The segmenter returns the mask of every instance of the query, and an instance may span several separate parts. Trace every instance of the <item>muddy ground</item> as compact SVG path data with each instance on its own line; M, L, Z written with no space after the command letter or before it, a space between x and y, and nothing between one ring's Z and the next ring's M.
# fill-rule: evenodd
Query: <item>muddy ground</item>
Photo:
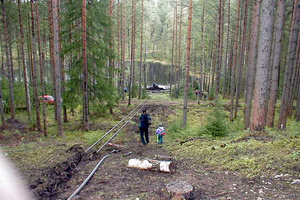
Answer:
M150 128L150 144L142 148L140 140L137 125L137 118L135 122L126 127L124 131L126 136L125 140L117 137L112 142L118 144L125 146L120 152L108 157L87 185L74 199L80 200L139 199L151 200L164 199L171 199L169 193L165 191L165 184L176 181L186 181L194 186L194 199L253 199L257 200L268 199L289 199L294 200L299 199L300 191L295 187L288 186L284 179L289 177L283 177L276 179L273 177L260 177L253 179L248 179L230 171L221 171L213 167L203 165L199 165L196 154L194 159L187 159L183 157L178 157L164 148L168 143L167 136L164 145L158 145L156 142L155 126ZM114 149L110 146L98 154L92 153L86 156L83 152L86 147L82 148L81 145L75 145L72 149L66 147L65 155L68 157L65 161L50 167L45 168L35 172L31 172L31 177L28 181L31 188L37 199L65 200L73 193L89 174L101 159L105 155ZM133 158L144 159L156 159L158 155L172 156L177 167L176 172L172 173L165 173L156 171L135 169L127 167L129 159ZM163 121L166 122L169 115L173 114L174 108L171 106L167 106L159 104L148 105L147 111L152 114L153 122ZM127 155L130 151L131 155Z

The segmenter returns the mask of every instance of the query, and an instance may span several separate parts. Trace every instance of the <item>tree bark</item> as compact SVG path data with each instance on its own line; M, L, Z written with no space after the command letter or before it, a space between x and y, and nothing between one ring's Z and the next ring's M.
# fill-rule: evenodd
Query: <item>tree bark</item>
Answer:
M264 129L266 124L265 105L267 85L268 77L268 73L270 61L270 53L272 44L272 40L269 39L272 37L273 16L274 4L275 4L273 0L262 0L262 11L260 19L261 23L259 31L260 35L258 44L258 50L257 69L255 81L255 92L254 96L253 115L253 120L251 129L256 131L260 131Z
M261 0L259 0L255 2L255 8L253 12L252 23L252 29L250 39L251 37L250 41L252 41L250 45L249 56L247 72L246 89L245 107L244 122L244 129L248 129L250 125L251 109L254 84L256 64L257 54L258 36L259 22L260 14Z
M189 80L189 76L190 58L191 42L192 32L191 34L192 27L192 23L193 5L193 0L189 0L189 10L188 23L188 27L187 46L187 53L186 60L185 79L185 90L184 94L183 111L183 127L185 127L187 122L187 108L188 98Z
M21 48L22 61L23 69L24 81L25 95L27 112L28 120L32 119L31 118L31 110L30 95L28 83L28 71L26 63L25 53L24 44L24 37L23 26L23 22L21 8L21 4L20 0L18 0L18 8L19 20L20 28L21 44L20 48Z
M125 65L126 49L126 11L125 6L126 0L123 0L122 3L122 22L121 45L121 68L122 74L121 81L122 99L123 101L125 98L125 94L124 90L125 86Z
M274 123L275 111L277 99L278 88L279 78L280 63L281 55L281 44L284 25L285 2L285 0L280 0L279 2L278 0L277 15L277 21L275 25L276 26L275 31L275 41L273 66L271 83L270 90L270 98L268 107L267 126L272 127L274 127Z
M121 11L120 0L118 0L118 4L117 17L117 25L118 29L117 40L117 70L118 68L117 77L117 83L118 93L121 97L123 88L121 88L121 59L120 55L121 45Z
M32 36L31 40L32 44L31 44L33 60L32 58L32 72L33 76L32 78L34 94L35 103L36 115L37 130L40 131L41 131L41 127L40 112L40 108L38 91L38 87L37 78L38 78L37 73L37 62L36 53L37 55L36 48L36 37L35 28L35 24L34 17L35 19L34 12L34 4L33 0L31 0L31 25L32 33L31 31Z
M226 95L226 90L227 84L228 78L227 80L228 72L227 74L228 60L228 56L229 44L231 43L230 40L230 24L231 26L230 21L230 0L228 0L228 5L227 3L228 7L227 22L227 39L226 46L225 57L224 74L224 79L222 95L223 95L223 99L225 99Z
M175 44L175 31L176 15L176 3L174 6L174 13L173 26L172 39L172 43L171 58L171 62L170 73L169 78L170 90L170 94L172 94L172 87L173 81L174 65L174 54L175 48L174 50Z
M220 78L221 72L222 60L223 42L223 33L222 26L223 28L222 21L223 16L222 7L222 0L219 0L219 4L218 11L219 15L218 26L218 46L217 57L216 74L215 91L215 97L218 98L218 96L220 88Z
M181 71L182 71L181 60L181 52L182 36L182 29L183 13L183 0L181 0L180 13L179 31L179 40L178 49L179 47L178 52L178 63L177 80L178 87L177 90L177 98L179 97L180 93L180 83L182 79L182 77L180 77Z
M57 120L57 108L56 99L57 101L56 92L56 83L55 68L54 51L54 41L53 22L53 11L52 0L48 0L48 19L50 32L49 30L49 40L51 64L52 64L52 72L53 90L53 94L55 101L54 108L55 116L55 120Z
M84 129L85 131L89 131L89 120L88 101L88 75L87 56L87 30L86 26L87 21L86 6L86 0L83 0L82 9L82 30L83 34L82 38L83 42L83 83L83 98L84 96L83 103L84 106L83 111L83 121Z
M58 135L60 136L64 136L62 126L62 118L61 113L62 109L61 94L61 66L60 49L59 30L59 25L58 10L59 5L58 0L52 0L52 5L53 13L52 11L53 17L53 43L54 63L55 72L56 90L55 88L56 94L56 99L57 115L58 131Z
M140 58L139 75L139 93L138 98L141 99L141 94L142 90L141 92L142 84L142 74L143 58L143 28L144 12L144 1L142 0L141 9L142 9L141 12L141 36L140 53Z
M44 79L44 65L43 58L44 54L42 50L43 50L42 48L40 32L40 23L38 7L38 0L36 0L36 6L35 8L37 24L37 37L38 43L39 59L40 73L41 89L43 108L43 120L44 124L43 129L44 136L47 137L47 124L46 105L44 99L45 92Z
M1 118L2 126L5 126L6 122L5 124L5 116L3 103L3 99L2 84L1 85L2 81L0 81L0 110ZM1 62L2 60L1 65L2 65L0 71L1 72L0 75L0 80L2 80L2 76L4 69L3 70L4 62L3 64L4 60L3 57L2 42L2 37L0 37L1 41L1 52L2 58Z
M132 104L131 103L131 99L133 95L135 84L134 76L135 70L135 15L136 5L135 0L132 0L132 27L131 32L132 30L131 37L131 63L130 70L129 85L128 90L129 88L129 94L128 105Z
M296 110L295 113L296 121L299 122L300 120L300 35L299 33L298 44L298 52L297 61L295 62L296 66L298 69L298 74L296 82L298 83L297 89L296 90L296 94L298 94L296 98L297 98Z
M199 87L199 91L200 95L198 95L198 104L199 104L201 99L202 99L204 89L203 85L203 69L205 69L205 39L204 35L205 29L205 0L203 0L202 9L202 21L201 25L202 39L202 56L200 68L200 74Z
M288 106L289 98L293 98L291 93L292 89L292 80L294 64L296 56L295 57L296 52L296 48L298 36L299 28L299 18L300 13L299 0L295 0L294 3L293 15L292 19L290 36L289 41L287 60L286 59L287 62L285 71L283 89L281 103L279 116L279 120L277 126L278 129L285 129L288 115Z
M239 33L240 15L240 0L238 0L237 18L236 25L235 35L234 44L234 50L233 48L234 54L234 61L232 67L232 73L230 93L231 101L230 117L230 121L233 121L234 107L234 97L235 85L236 67L237 63L238 49L238 43Z
M10 52L10 48L8 32L8 25L6 9L6 5L4 4L4 0L1 0L2 8L2 15L3 29L5 44L4 42L6 54L7 60L7 66L9 85L10 102L11 118L11 119L15 119L15 108L13 90L13 86L12 73L13 65Z
M243 32L242 35L241 48L239 52L240 52L239 65L239 74L237 87L236 96L235 109L234 118L237 118L237 114L239 102L240 95L242 82L243 72L244 57L245 49L246 38L247 26L247 20L248 14L247 16L248 10L248 0L244 0L245 3L244 8Z
M178 91L177 87L179 87L177 84L178 76L177 78L178 74L178 62L177 64L178 60L178 21L177 10L178 4L177 0L175 2L175 25L174 23L175 29L175 51L174 68L175 69L174 76L174 86L175 94L174 92L175 98L179 98L178 97L177 93Z

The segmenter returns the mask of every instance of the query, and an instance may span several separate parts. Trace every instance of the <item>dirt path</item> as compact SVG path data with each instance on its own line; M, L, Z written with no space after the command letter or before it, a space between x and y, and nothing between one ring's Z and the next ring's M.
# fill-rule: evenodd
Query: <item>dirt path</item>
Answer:
M138 128L133 124L131 127L127 127L126 132L127 141L121 144L125 146L120 153L110 157L100 167L98 171L92 179L76 198L84 200L89 199L94 200L105 199L150 199L154 200L161 199L170 199L167 193L163 191L166 184L175 181L187 181L195 187L195 199L255 199L259 200L266 199L298 199L299 192L292 191L283 181L266 178L262 178L251 180L240 177L235 173L224 171L219 171L208 166L199 165L196 156L194 160L190 160L180 157L174 157L177 168L176 172L171 174L160 172L135 169L127 167L128 160L132 158L145 159L155 159L157 155L163 155L174 156L172 153L165 150L164 145L160 146L156 144L156 135L152 133L150 136L150 144L146 147L142 147L139 139ZM112 150L108 149L102 153L97 160L81 162L72 173L72 177L59 194L53 199L66 199L82 182L103 156ZM155 105L148 107L155 116L155 110L161 109L167 112L171 112L170 107L160 106ZM123 155L129 152L133 153L128 156Z
M169 199L167 193L162 191L167 183L175 181L186 181L192 184L195 188L195 199L296 199L298 198L284 188L284 184L279 184L269 180L263 181L263 179L251 180L239 177L236 174L224 171L219 171L209 167L201 166L196 164L195 160L189 160L182 158L176 158L177 171L173 174L128 168L127 165L129 159L134 158L144 159L146 158L153 159L158 155L167 155L172 156L171 152L166 151L163 146L160 146L155 143L155 135L151 135L150 144L146 147L141 147L138 134L132 133L128 135L129 139L121 153L117 155L108 158L96 174L76 199L89 199L93 200L106 199L150 199L154 200L161 199ZM66 199L88 175L100 159L92 162L82 162L73 173L72 179L67 184L64 191L56 199ZM133 153L128 156L123 155L129 152Z

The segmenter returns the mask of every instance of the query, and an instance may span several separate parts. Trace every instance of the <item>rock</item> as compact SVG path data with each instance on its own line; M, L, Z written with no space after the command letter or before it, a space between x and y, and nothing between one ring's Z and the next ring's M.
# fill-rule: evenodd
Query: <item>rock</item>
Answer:
M292 185L296 184L300 184L300 179L296 179L298 180L295 180L291 183Z
M258 196L257 200L263 200L263 198L259 197Z

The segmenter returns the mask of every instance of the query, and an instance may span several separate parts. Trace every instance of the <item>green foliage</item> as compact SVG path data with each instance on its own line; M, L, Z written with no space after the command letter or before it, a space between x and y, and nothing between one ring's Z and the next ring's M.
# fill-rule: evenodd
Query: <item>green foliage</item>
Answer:
M144 99L149 99L150 98L149 94L146 89L142 89L141 94L141 98Z
M107 9L109 1L101 1L91 0L87 6L87 40L88 82L89 104L91 112L101 113L105 113L106 110L116 104L119 98L113 84L112 78L108 75L113 72L107 65L107 60L108 60L114 57L114 52L109 47L111 43L111 33L110 29L112 22L107 12ZM82 48L83 44L82 39L82 29L77 27L75 22L81 22L81 12L82 2L73 0L65 2L64 6L66 10L62 15L62 23L65 28L62 32L64 56L70 58L70 63L69 78L66 83L66 92L63 94L64 104L73 109L81 105L83 97L82 87L83 83L82 75L83 65ZM70 34L72 37L72 42L70 42Z
M221 106L217 100L216 103L216 104L213 110L210 114L208 118L208 122L205 127L203 131L203 134L207 134L212 136L215 137L222 137L227 135L228 133L228 127L227 123L226 114Z

